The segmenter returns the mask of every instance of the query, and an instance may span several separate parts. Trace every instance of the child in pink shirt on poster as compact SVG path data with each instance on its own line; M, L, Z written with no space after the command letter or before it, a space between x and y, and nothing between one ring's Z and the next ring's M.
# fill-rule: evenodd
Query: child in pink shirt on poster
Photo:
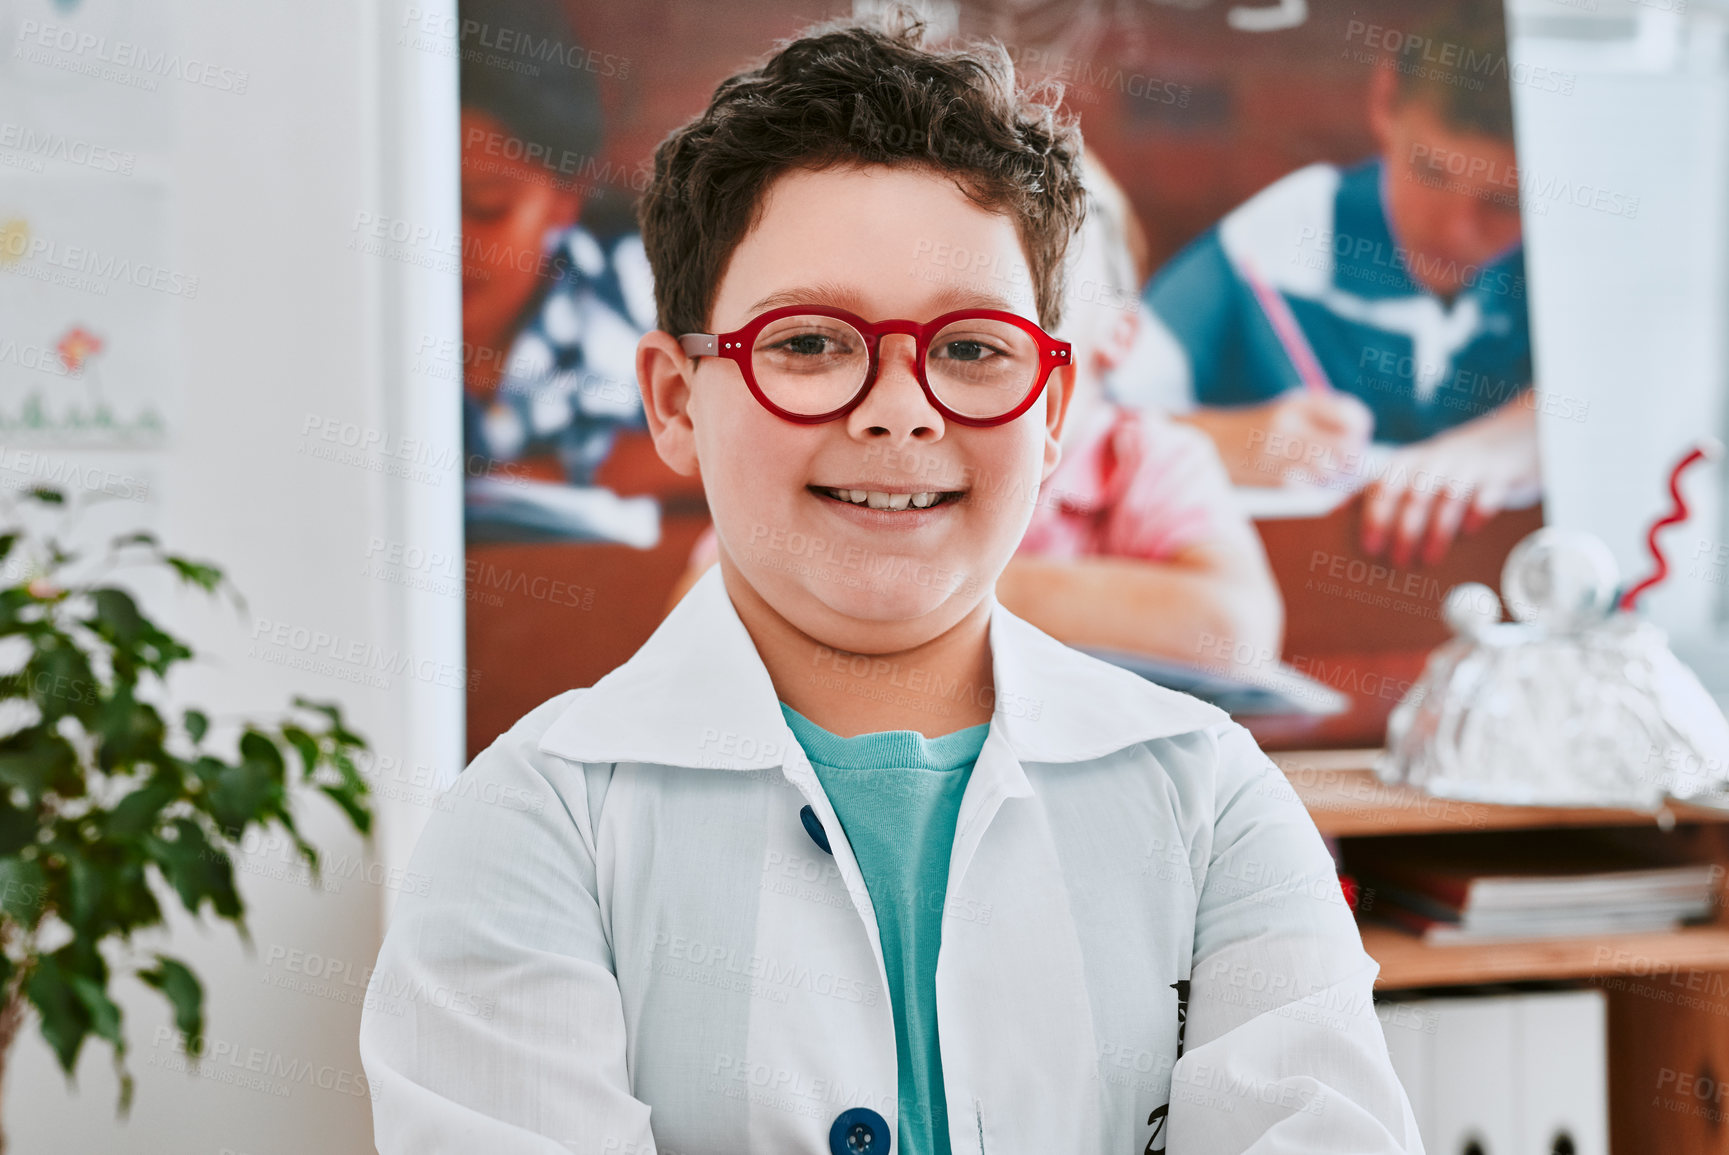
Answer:
M1254 653L1278 654L1283 632L1283 604L1258 534L1236 503L1230 481L1211 441L1196 429L1171 421L1161 412L1126 408L1107 396L1106 381L1113 371L1133 372L1121 363L1139 333L1137 227L1128 200L1100 164L1085 162L1089 198L1086 221L1071 247L1062 337L1074 345L1077 385L1060 438L1062 461L1041 488L1028 530L997 584L997 599L1006 608L1070 646L1116 649L1208 665L1246 645ZM700 536L669 604L675 604L718 556L712 527Z

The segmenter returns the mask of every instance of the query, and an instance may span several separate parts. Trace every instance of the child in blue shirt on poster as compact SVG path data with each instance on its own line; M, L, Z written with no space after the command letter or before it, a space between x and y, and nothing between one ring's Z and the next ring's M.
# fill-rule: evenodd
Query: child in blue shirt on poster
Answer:
M1541 492L1536 412L1577 420L1577 402L1535 389L1503 0L1454 0L1412 27L1399 25L1397 10L1351 18L1345 30L1355 58L1372 68L1366 105L1378 155L1346 168L1320 162L1291 173L1236 208L1171 260L1144 290L1151 317L1137 401L1162 403L1212 438L1233 479L1241 485L1279 485L1289 476L1366 490L1360 547L1399 566L1440 563L1460 534L1473 532L1501 510L1531 504ZM1423 46L1445 46L1447 64L1424 58ZM1368 456L1370 440L1389 447L1384 461Z

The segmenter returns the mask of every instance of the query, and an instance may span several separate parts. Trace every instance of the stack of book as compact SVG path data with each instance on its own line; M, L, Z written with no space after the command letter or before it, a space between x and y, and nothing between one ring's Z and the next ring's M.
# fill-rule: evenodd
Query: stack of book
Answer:
M1351 850L1349 865L1362 885L1358 908L1362 914L1393 922L1435 944L1667 931L1685 922L1709 917L1715 901L1719 869L1709 863L1667 863L1600 833L1582 832L1562 842L1492 834L1436 836L1387 848L1370 839Z

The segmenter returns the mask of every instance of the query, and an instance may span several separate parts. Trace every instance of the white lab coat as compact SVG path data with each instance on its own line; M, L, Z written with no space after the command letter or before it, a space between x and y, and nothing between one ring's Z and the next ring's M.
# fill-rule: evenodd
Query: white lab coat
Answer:
M896 1128L897 1048L874 911L843 829L779 709L776 692L715 568L700 580L632 659L593 686L561 694L528 714L469 765L418 843L370 984L360 1037L380 1152L700 1154L828 1152L837 1115L865 1107L887 1127L868 1151L885 1152ZM1365 954L1321 838L1279 771L1226 713L1074 651L994 604L989 628L998 708L960 804L935 984L950 1140L954 1155L1421 1153L1416 1127L1370 1000L1377 965ZM919 676L900 669L862 680L820 664L811 671L857 689L895 693ZM823 852L800 817L808 805L831 845Z

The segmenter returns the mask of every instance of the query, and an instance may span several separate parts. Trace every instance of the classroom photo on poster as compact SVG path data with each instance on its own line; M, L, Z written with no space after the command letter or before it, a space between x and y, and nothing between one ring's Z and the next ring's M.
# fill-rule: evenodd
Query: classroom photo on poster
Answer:
M1062 338L1073 346L1076 388L1061 431L1062 459L1035 496L1025 537L996 588L1002 605L1062 641L1224 706L1268 748L1380 745L1389 713L1449 632L1440 609L1449 589L1472 580L1497 589L1508 550L1542 521L1537 422L1569 417L1534 387L1512 90L1556 81L1509 61L1501 0L1364 9L1340 3L1246 5L1207 1L1181 6L948 4L926 13L940 38L1000 40L1025 82L1057 82L1085 137L1088 214L1067 255ZM766 545L716 539L698 479L667 468L650 438L634 373L637 340L656 325L654 293L634 210L663 137L705 107L718 81L834 11L809 3L757 3L716 25L695 0L600 8L537 0L462 4L463 421L465 449L470 756L537 703L600 678L631 655L722 551ZM979 272L973 254L934 235L910 256L908 275L934 287ZM802 562L857 569L868 580L868 563L811 555ZM926 148L914 128L882 149ZM791 560L822 545L776 542Z

